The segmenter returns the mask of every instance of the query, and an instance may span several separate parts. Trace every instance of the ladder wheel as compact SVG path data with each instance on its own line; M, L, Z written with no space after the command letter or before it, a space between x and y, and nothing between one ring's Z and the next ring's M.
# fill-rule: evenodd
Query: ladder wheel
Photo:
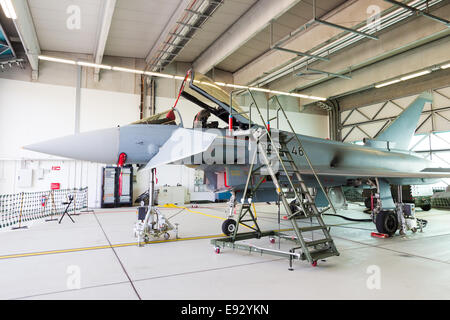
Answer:
M312 266L315 267L317 267L317 260L316 260L312 262Z
M166 232L165 234L164 232L164 239L167 240L170 238L170 234Z

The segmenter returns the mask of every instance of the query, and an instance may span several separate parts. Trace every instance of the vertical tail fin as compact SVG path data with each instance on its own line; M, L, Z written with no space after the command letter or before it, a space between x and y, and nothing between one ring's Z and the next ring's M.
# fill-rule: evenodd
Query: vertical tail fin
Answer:
M395 121L390 124L382 133L377 136L374 140L379 141L387 141L395 143L394 149L407 150L414 133L422 111L426 102L432 102L433 98L431 92L424 92L416 98L398 117Z

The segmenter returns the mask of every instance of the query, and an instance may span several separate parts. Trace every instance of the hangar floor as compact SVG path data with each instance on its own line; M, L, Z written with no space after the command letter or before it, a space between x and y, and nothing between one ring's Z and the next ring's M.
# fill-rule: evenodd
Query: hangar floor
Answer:
M161 208L172 223L179 223L179 240L174 240L176 232L172 232L172 240L155 242L139 248L134 244L133 227L137 212L132 208L104 209L75 216L75 225L66 216L60 226L55 222L36 222L27 230L6 231L0 233L0 299L289 299L450 299L450 211L434 210L416 213L429 221L425 232L385 239L372 238L369 233L375 229L372 223L351 222L335 217L325 216L326 223L333 225L332 234L341 255L321 262L315 269L305 262L295 261L295 271L288 271L288 260L268 255L251 254L226 248L216 255L209 239L220 236L221 219L225 216L226 204L206 204L194 209L187 205L189 211L176 208ZM278 228L274 205L257 204L256 209L263 230ZM358 218L368 218L361 206L352 203L348 210L340 210L341 214ZM380 288L367 287L367 283L372 281L373 265L379 272ZM278 249L279 243L270 244L267 238L247 242ZM79 275L81 289L72 289L74 274ZM291 243L282 240L280 249L287 249ZM282 222L282 228L290 227L286 222Z

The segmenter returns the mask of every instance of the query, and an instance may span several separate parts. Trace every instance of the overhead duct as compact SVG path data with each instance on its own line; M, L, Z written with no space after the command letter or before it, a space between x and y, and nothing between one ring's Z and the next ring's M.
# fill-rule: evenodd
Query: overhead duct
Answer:
M220 62L222 61L270 24L270 21L277 18L293 7L300 0L280 0L276 1L270 0L260 0L254 5L241 17L206 50L194 61L193 66L196 71L203 73L207 72Z
M38 75L38 57L41 52L33 21L30 10L28 4L26 0L11 0L17 15L17 19L13 20L15 26L23 46L32 70L32 79L37 81Z
M97 64L101 64L102 62L107 40L112 20L112 19L116 4L116 0L106 0L103 4L104 8L103 11L103 15L101 23L101 27L98 36L96 49L94 55L94 62ZM96 67L94 74L94 79L97 83L99 81L99 77L100 69Z

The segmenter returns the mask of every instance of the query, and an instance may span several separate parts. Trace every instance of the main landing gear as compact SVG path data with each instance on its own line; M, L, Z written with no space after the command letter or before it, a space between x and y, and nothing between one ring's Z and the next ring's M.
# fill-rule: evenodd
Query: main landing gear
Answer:
M394 235L397 230L399 226L399 224L397 216L394 212L390 211L380 211L377 215L376 213L375 222L378 233L388 234L390 236Z

